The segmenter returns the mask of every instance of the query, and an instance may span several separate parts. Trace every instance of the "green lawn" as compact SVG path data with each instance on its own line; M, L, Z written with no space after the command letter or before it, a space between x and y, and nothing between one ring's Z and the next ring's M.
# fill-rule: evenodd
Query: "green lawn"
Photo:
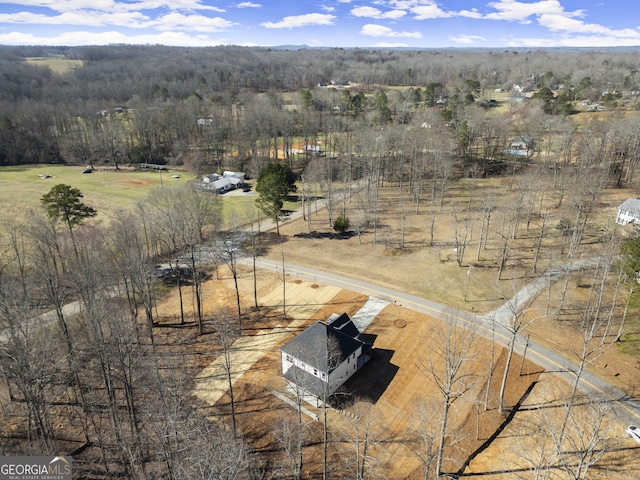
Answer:
M96 221L107 222L121 211L134 208L138 201L144 200L153 190L181 185L196 178L193 174L177 171L145 171L124 170L116 171L112 167L99 169L90 174L82 174L83 167L54 165L0 167L0 225L5 224L10 219L27 215L29 211L41 208L40 198L55 185L63 183L79 189L83 194L85 203L98 211ZM241 196L223 195L223 214L226 220L235 212L241 222L246 222L247 203L255 201L255 196ZM173 178L172 175L180 175L180 178ZM50 174L49 178L42 177Z
M98 219L103 221L113 217L120 210L132 208L138 200L142 200L154 189L182 184L194 178L193 175L182 172L167 172L123 170L119 171L100 169L90 174L82 174L83 167L54 165L35 165L33 166L16 166L0 168L0 203L3 207L0 211L0 222L5 221L9 218L26 214L31 209L40 208L40 198L55 185L62 183L79 189L84 194L84 202L98 211ZM172 174L179 174L180 178L176 179L172 178ZM50 174L49 178L42 177Z

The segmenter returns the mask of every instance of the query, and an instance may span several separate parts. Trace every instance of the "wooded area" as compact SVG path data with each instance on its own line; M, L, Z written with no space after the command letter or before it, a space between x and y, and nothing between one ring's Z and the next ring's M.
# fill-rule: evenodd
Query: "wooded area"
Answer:
M0 47L0 166L57 163L125 168L147 163L167 165L200 175L231 170L257 178L283 164L294 174L308 239L317 234L317 221L357 239L358 246L402 254L410 250L453 251L436 263L456 263L448 300L455 306L487 293L486 285L468 288L473 266L502 286L501 298L512 298L518 278L536 278L557 268L566 268L566 282L547 300L545 316L566 320L578 332L575 380L558 424L549 427L554 445L535 445L541 456L530 461L541 478L583 478L611 450L603 420L610 411L594 399L588 420L574 418L579 377L602 352L621 340L637 356L639 340L626 317L637 306L634 271L619 260L620 245L636 232L618 230L601 206L603 192L619 189L635 194L640 135L636 98L640 93L637 53L623 50L441 51L333 49L285 50L235 47L195 48L113 46L68 48ZM259 236L262 213L255 207L226 216L221 196L191 186L159 189L143 202L110 218L108 225L90 223L96 211L80 202L81 192L60 184L41 200L47 208L16 220L3 232L0 265L1 377L7 386L0 402L5 423L0 454L74 453L81 478L303 478L309 438L320 438L324 451L316 477L331 478L327 444L348 444L354 458L336 452L333 473L360 479L373 476L375 425L366 402L358 405L349 431L338 441L324 428L307 424L300 412L272 427L273 442L258 451L252 447L265 441L242 430L236 423L231 351L237 338L251 333L275 311L258 305L255 258L276 247L284 268L286 246L278 236ZM494 372L493 358L480 377L472 367L472 339L451 323L434 339L433 356L419 358L424 380L442 397L419 418L421 478L436 478L453 465L449 411L480 379L486 387L485 411L493 376L495 409L507 415L510 407L503 401L513 367L514 345L536 318L530 303L510 305L509 340L502 370ZM228 411L206 417L191 400L194 371L219 354L224 357L228 381ZM203 310L202 283L222 270L232 272L236 297L226 307L210 312ZM182 366L182 357L158 339L159 327L184 330L184 349L198 336L211 339L200 360ZM565 303L570 273L588 262L582 308L571 311ZM81 66L62 75L25 62L25 58L52 55L83 61ZM238 290L238 249L254 262L252 292ZM164 319L157 311L158 300L169 290L179 292L180 314ZM587 445L568 445L584 432L583 423L594 425ZM287 320L286 280L283 270L281 316ZM637 260L634 248L626 247L628 266ZM282 208L281 198L295 186L290 184L272 203ZM154 267L162 261L169 267L163 272Z

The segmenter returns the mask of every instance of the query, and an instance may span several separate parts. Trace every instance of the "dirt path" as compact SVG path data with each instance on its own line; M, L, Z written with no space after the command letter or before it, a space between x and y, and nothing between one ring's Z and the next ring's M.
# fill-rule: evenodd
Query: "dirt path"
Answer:
M288 305L287 312L287 318L294 318L286 327L279 325L270 330L261 330L254 335L245 336L241 337L234 342L230 350L231 380L233 385L260 360L298 332L300 327L339 292L340 288L327 285L318 285L311 289L306 285L293 283L287 286L286 297ZM229 389L227 371L224 355L220 356L196 376L194 394L207 405L214 406ZM282 302L282 292L275 288L259 299L261 305L277 305Z

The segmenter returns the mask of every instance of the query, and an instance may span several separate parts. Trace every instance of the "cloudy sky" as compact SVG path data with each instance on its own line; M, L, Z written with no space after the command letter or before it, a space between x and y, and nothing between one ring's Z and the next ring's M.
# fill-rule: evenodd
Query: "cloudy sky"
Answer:
M135 44L157 44L186 46L249 45L253 46L298 45L334 47L414 47L431 48L454 47L573 47L640 46L640 18L637 0L320 0L244 0L229 1L207 0L11 0L0 4L0 45L100 45L116 43Z

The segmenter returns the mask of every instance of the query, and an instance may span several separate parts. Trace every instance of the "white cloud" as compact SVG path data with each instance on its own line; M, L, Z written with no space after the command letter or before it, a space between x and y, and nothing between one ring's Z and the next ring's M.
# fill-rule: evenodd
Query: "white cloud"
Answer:
M415 14L415 19L420 20L453 17L455 13L442 10L437 4L433 3L428 3L430 4L417 6L410 8L411 12Z
M421 32L397 32L388 27L374 24L368 24L361 27L360 34L368 36L379 37L394 37L417 38L421 38L422 36Z
M97 11L76 11L50 16L25 12L13 14L0 14L0 23L9 24L52 25L65 25L90 27L123 26L130 28L154 28L162 32L174 30L190 30L198 32L215 32L227 30L235 25L234 23L219 17L210 17L202 15L186 15L176 12L172 12L158 17L154 20L139 12L122 12L108 13Z
M373 47L382 48L405 48L410 47L410 45L405 43L398 43L378 42L380 43L375 43L371 46Z
M583 34L597 34L611 37L635 39L640 43L640 31L633 29L626 29L616 30L597 24L587 24L580 20L577 20L557 15L542 15L538 20L539 24L547 28L552 31L560 31Z
M292 16L284 17L281 21L273 23L274 22L266 22L259 24L264 27L273 29L286 28L292 29L292 28L316 25L332 25L336 17L333 15L327 14L311 13L313 14L308 14L296 16Z
M426 2L422 2L419 0L389 0L388 5L392 8L406 10ZM426 3L433 3L431 0L427 0ZM377 2L380 3L382 2Z
M80 11L97 11L113 13L114 12L135 11L159 9L164 8L170 10L202 10L224 12L225 10L214 6L202 4L200 0L143 0L135 2L124 2L116 0L92 0L90 3L85 0L13 0L12 4L27 7L36 7L47 8L53 11L62 13Z
M461 17L465 17L475 19L480 19L482 18L482 14L475 9L470 9L472 10L462 10L458 12L457 11L457 15Z
M376 8L368 6L354 7L350 12L352 16L380 19L397 19L402 17L406 15L406 11L402 10L391 10L384 12Z
M486 38L482 37L483 36L469 35L460 35L456 37L449 37L453 42L461 44L468 45L473 44L479 41L486 41Z
M237 8L260 8L263 6L260 4L255 3L247 1L246 2L242 2L234 6Z
M98 34L84 31L66 32L59 35L50 37L14 32L0 34L0 44L9 45L56 45L73 46L94 45L127 44L149 45L158 44L177 46L212 46L228 44L227 39L213 39L205 35L190 35L179 32L167 32L159 34L148 34L129 36L116 31L103 32Z
M219 17L208 17L200 15L184 15L180 13L174 12L157 18L154 27L158 30L162 31L185 30L189 30L199 32L217 32L226 30L235 25L234 23Z
M143 28L147 27L152 23L150 18L138 12L120 12L110 13L91 11L76 11L74 12L66 12L59 15L48 16L46 15L23 12L12 14L0 14L0 23L11 24L52 25L79 25L91 27L97 27L111 25L125 25L130 28Z
M596 46L601 47L624 47L637 46L639 42L637 38L621 38L613 36L586 36L579 35L573 36L547 38L511 38L504 41L505 45L511 47L537 47L541 48L548 47L572 47L577 48L592 47Z
M536 2L530 3L521 2L516 0L500 0L487 4L491 7L497 10L497 12L488 14L483 18L494 20L498 20L517 21L525 23L531 22L529 17L533 16L548 15L560 15L568 18L581 17L585 14L583 10L577 10L573 12L566 12L558 0L541 0Z

